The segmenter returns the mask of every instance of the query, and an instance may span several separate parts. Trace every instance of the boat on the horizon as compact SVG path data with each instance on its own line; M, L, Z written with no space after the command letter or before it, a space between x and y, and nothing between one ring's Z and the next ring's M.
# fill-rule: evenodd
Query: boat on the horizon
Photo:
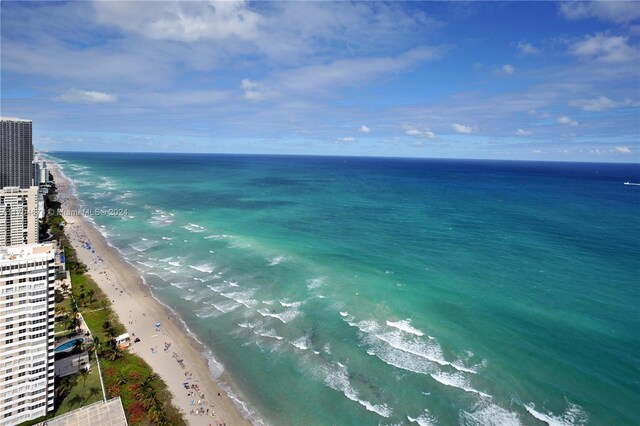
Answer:
M635 183L627 181L628 182L624 182L624 186L625 185L640 186L640 183Z

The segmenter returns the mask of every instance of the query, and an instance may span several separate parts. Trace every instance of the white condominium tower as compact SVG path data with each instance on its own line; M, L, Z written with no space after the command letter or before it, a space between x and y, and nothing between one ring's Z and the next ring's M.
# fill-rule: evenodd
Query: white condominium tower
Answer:
M10 426L45 415L54 409L54 283L56 275L56 246L50 243L18 246L0 247L0 424Z
M32 140L32 121L22 119L7 117L0 117L0 188L11 186L23 188L27 188L33 185L33 168L32 163L34 155Z
M38 187L32 187L25 189L21 189L17 187L8 187L4 188L0 188L0 246L7 246L38 243L39 225L38 198L42 196L38 194Z

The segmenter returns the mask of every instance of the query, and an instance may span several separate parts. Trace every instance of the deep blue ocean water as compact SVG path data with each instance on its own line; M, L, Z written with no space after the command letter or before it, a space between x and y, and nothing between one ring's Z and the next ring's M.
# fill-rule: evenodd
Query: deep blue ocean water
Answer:
M640 182L640 165L443 160L217 155L56 153L51 155L74 182L85 207L127 209L127 216L93 218L113 245L141 270L157 298L173 308L213 353L212 372L246 405L253 416L271 424L441 424L559 424L630 425L638 422L640 402L640 186L623 185L625 181Z

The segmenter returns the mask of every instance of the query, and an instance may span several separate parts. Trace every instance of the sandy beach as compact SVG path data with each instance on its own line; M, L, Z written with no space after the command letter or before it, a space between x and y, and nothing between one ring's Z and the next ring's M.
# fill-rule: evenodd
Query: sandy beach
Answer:
M141 342L132 344L129 350L141 356L166 383L173 396L173 402L183 413L185 420L192 425L247 425L251 424L241 413L234 403L212 377L204 354L207 349L193 338L172 312L153 297L149 288L143 282L139 271L125 260L116 249L110 246L107 241L89 220L83 216L63 215L67 223L66 233L80 260L88 266L90 275L110 299L114 310L130 335L140 338ZM72 193L70 184L53 163L49 162L58 190L58 198L65 212L74 211L78 208L79 202ZM90 242L92 251L83 247L83 242ZM184 382L188 382L189 389L185 388Z

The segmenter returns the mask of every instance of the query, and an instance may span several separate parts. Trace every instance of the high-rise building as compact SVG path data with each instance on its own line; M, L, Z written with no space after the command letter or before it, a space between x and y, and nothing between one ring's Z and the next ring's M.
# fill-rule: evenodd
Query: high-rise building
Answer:
M0 246L7 246L38 243L39 229L39 209L44 207L37 201L43 197L39 193L39 187L32 187L25 189L21 189L17 187L8 187L4 188L0 188Z
M54 284L56 276L56 246L50 243L19 246L0 247L0 424L10 426L45 415L54 409Z
M34 154L32 140L32 121L22 119L6 117L0 117L0 188L10 186L14 187L27 188L33 185L33 168L32 163Z

